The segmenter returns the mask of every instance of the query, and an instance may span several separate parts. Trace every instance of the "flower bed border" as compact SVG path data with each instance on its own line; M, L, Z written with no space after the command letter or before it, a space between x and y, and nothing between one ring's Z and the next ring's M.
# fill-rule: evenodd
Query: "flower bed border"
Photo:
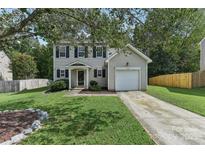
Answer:
M34 131L40 129L42 125L42 122L48 119L48 113L45 111L43 111L39 109L28 108L30 109L20 110L10 110L0 111L0 113L18 112L24 111L37 112L38 116L38 120L34 120L34 121L31 126L30 128L25 129L20 133L16 135L15 135L8 140L4 142L0 143L0 145L11 145L19 143L20 141L26 138L30 134Z

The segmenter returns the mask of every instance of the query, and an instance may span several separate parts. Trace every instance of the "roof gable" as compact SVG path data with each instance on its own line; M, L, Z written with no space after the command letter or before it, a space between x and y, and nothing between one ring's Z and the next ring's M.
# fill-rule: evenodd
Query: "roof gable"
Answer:
M89 65L84 63L85 62L82 62L78 60L77 61L70 63L67 67L73 66L77 66L82 67L83 66L91 68L92 66Z
M151 63L152 61L152 60L137 49L130 44L128 44L124 47L127 48L129 48L131 51L138 55L142 58L146 60L145 61L148 63ZM105 61L108 62L112 59L117 55L120 53L116 53L114 54Z

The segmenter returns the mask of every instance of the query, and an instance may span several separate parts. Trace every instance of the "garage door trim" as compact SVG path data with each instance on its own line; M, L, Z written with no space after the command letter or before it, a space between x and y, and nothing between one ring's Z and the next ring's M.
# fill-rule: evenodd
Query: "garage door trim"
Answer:
M123 70L127 71L125 70L134 70L132 71L137 70L139 73L139 90L141 90L141 83L142 85L141 78L141 68L139 67L116 67L115 70L115 82L114 80L115 88L116 91L116 72L119 70L123 71Z

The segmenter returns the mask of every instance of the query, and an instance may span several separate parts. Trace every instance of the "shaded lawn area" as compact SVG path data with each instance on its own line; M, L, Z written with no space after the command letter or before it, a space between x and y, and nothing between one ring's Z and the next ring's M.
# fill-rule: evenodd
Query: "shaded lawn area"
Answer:
M12 93L6 94L0 94L0 110L7 110L33 108L38 108L45 111L49 112L49 120L45 122L43 128L35 132L23 141L22 140L21 144L155 144L139 123L132 115L129 111L120 100L118 97L65 97L65 91L61 92L44 94L42 91L46 89L42 89L38 90L24 92L16 94Z
M188 110L199 114L205 116L205 88L186 89L178 88L172 88L156 86L149 86L147 92L149 94L160 99L175 105Z

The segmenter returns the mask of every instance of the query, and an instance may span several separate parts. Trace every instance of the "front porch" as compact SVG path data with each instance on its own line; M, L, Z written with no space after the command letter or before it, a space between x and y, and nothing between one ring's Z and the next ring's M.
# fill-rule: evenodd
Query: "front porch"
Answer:
M69 88L70 90L76 88L84 89L88 89L89 87L89 71L92 67L88 65L78 61L77 61L75 62L74 62L67 66L67 67L69 74Z

